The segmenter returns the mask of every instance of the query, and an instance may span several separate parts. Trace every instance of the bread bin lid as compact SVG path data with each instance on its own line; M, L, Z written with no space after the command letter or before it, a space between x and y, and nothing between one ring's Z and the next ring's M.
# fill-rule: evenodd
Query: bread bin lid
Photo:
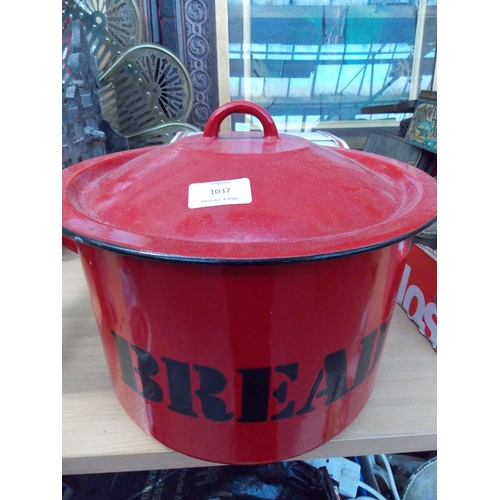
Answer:
M413 236L433 223L437 212L437 181L428 174L404 163L371 153L319 146L299 137L278 133L275 123L267 111L254 103L236 100L218 108L209 119L203 134L184 137L170 144L112 154L88 160L63 170L63 233L76 241L116 251L163 259L214 262L245 262L288 261L337 257L389 245ZM232 113L252 114L260 120L264 132L219 132L222 121Z

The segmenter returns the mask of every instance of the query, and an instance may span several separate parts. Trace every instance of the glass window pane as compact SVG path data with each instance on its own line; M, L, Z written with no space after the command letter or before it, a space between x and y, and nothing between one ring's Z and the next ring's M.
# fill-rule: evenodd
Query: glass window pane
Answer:
M350 121L386 118L396 120L405 116L399 114L369 115L361 113L362 108L376 105L393 104L410 99L412 94L431 89L436 56L436 22L437 0L229 0L229 43L231 99L249 99L263 105L273 117L279 117L280 127L301 127L304 132L321 122L335 120ZM415 53L420 61L413 61ZM423 26L419 33L416 25Z

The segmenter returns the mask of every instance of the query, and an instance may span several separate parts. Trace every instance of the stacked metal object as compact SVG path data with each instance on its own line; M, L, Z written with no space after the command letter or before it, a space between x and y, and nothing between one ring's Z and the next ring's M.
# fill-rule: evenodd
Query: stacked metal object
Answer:
M98 74L96 64L88 49L88 45L79 21L75 21L72 25L71 45L67 49L71 51L67 59L69 75L62 90L62 168L67 167L86 159L106 154L106 135L102 128L102 115L97 91L98 85Z
M97 0L63 0L62 84L63 92L63 168L86 159L112 152L168 143L180 130L200 131L185 121L193 106L193 89L189 73L178 58L164 47L155 44L143 42L139 10L134 0L113 0L103 3Z

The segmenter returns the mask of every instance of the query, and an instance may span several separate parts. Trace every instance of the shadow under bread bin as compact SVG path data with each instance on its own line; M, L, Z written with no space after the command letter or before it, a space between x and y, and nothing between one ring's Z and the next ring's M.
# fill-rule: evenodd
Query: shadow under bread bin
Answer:
M237 464L274 462L294 457L322 445L347 427L363 409L372 391L405 262L413 237L436 221L436 179L413 167L372 153L322 147L295 136L279 134L272 118L260 105L236 100L217 109L208 121L203 135L188 136L171 144L111 154L79 163L62 171L63 244L80 255L115 394L126 412L142 429L167 446L184 454L213 462ZM219 133L220 123L232 113L250 113L262 123L263 133Z

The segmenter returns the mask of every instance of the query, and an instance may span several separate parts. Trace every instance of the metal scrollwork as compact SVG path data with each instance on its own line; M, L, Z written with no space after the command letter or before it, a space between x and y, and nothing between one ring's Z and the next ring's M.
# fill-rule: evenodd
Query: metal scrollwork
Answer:
M194 0L187 3L186 10L189 16L189 18L195 22L205 22L207 18L206 13L206 4L204 4L198 0Z
M194 125L202 129L210 115L218 106L217 71L215 36L215 9L213 0L192 0L182 1L178 0L176 5L178 14L180 33L181 58L188 69L192 81L194 96L193 108L189 120Z

